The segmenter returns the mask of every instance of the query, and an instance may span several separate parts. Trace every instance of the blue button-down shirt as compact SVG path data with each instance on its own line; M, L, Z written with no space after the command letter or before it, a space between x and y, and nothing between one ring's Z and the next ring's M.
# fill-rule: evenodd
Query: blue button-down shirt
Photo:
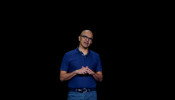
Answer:
M86 56L84 56L82 52L79 51L78 46L77 48L73 50L66 53L65 54L63 58L62 63L60 69L61 70L69 72L72 72L78 69L82 68L82 66L86 67L87 66L93 71L95 72L102 71L102 67L100 58L99 54L91 50L88 50L88 52ZM94 78L92 77L94 76L88 75L78 75L74 76L70 81L69 80L68 87L73 88L95 88L96 86L96 82Z

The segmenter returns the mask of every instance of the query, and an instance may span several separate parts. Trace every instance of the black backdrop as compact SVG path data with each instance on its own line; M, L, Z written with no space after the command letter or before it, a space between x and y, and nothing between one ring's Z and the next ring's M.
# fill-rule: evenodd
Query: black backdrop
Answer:
M173 62L173 56L171 52L173 50L174 40L170 30L174 28L172 25L173 20L171 18L173 13L168 13L172 10L171 6L162 5L162 2L127 2L123 2L89 1L81 2L71 1L51 3L47 2L32 2L22 3L14 2L12 3L8 2L3 8L1 28L2 29L1 36L2 43L1 48L2 57L1 66L2 77L1 81L3 90L2 91L2 96L19 99L38 99L61 100L66 100L67 94L67 82L60 82L59 77L59 69L64 53L70 50L75 49L78 45L78 36L83 29L92 29L94 33L94 40L91 49L99 53L102 61L104 78L103 82L99 83L97 87L99 100L132 99L144 99L170 97L171 94L168 89L172 89L171 84L173 73L170 67L172 66L170 62ZM167 92L169 95L165 95Z
M91 49L99 53L101 58L103 69L104 79L102 83L98 83L97 87L98 91L98 96L99 100L105 100L115 98L139 98L141 99L148 98L153 95L156 90L157 92L156 81L158 76L153 74L157 68L155 67L157 54L155 49L158 44L155 40L156 34L154 34L154 22L150 19L141 16L137 17L133 16L127 17L123 15L103 17L100 16L104 14L97 16L90 16L83 17L82 15L78 17L73 15L71 16L67 15L67 17L63 16L56 15L55 17L49 17L45 21L46 17L41 16L30 19L24 19L24 21L21 21L17 31L22 34L19 35L21 38L17 39L17 42L14 43L14 48L20 48L18 49L14 49L15 56L13 56L20 64L21 67L14 67L15 70L20 70L20 73L17 74L15 81L19 80L20 84L17 81L13 86L17 88L18 86L22 87L20 91L24 91L25 98L33 98L33 96L40 98L48 98L51 100L66 100L67 94L67 82L60 82L59 77L59 70L64 53L70 50L75 49L78 45L78 36L83 29L91 29L94 33L94 39L93 43L90 48ZM20 57L20 60L17 60L16 57ZM17 34L14 36L19 36Z

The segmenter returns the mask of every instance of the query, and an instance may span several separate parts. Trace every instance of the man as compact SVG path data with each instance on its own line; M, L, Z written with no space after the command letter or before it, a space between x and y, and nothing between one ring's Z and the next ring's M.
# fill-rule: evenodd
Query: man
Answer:
M68 100L97 100L96 84L97 81L101 82L103 78L102 71L102 67L100 58L99 54L91 50L89 50L89 47L92 43L93 38L93 34L92 31L88 30L83 30L79 37L78 36L79 42L79 46L75 49L66 53L65 54L63 58L62 63L60 69L60 80L63 81L68 81L68 86L69 90L68 95Z

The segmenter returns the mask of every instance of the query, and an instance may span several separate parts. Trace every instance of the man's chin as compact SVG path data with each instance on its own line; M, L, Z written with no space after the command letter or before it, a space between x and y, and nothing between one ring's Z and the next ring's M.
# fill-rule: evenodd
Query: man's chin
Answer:
M89 46L82 46L86 49L88 49Z

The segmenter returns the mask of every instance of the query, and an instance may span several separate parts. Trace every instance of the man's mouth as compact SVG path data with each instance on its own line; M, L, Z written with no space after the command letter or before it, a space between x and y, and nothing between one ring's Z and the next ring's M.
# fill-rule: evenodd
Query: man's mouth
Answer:
M88 42L84 42L84 44L88 45L89 43Z

